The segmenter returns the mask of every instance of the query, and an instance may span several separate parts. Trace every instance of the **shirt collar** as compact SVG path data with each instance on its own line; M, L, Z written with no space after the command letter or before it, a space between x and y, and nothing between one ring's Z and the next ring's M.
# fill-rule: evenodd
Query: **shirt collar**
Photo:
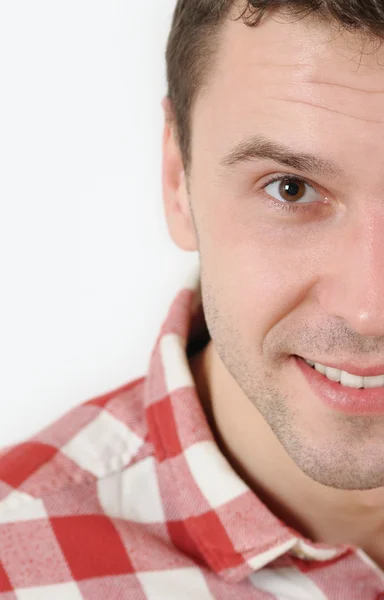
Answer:
M311 561L333 561L351 550L350 546L334 546L310 541L278 519L259 499L236 473L217 446L198 397L187 357L204 346L209 338L202 302L199 266L194 266L187 274L169 310L152 353L146 382L145 405L150 438L154 445L158 467L159 478L166 482L165 492L173 507L168 509L167 519L178 524L180 545L190 549L215 572L229 582L238 582L280 557L288 555Z

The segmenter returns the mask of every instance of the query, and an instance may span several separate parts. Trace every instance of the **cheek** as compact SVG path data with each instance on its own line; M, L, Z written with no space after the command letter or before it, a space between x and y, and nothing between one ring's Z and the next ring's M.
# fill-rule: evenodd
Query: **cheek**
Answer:
M241 208L225 210L223 205L219 211L205 209L203 218L204 228L201 238L201 264L206 273L206 280L215 290L215 298L222 318L228 321L225 315L229 316L244 340L248 337L250 343L255 344L255 337L261 342L271 329L294 311L305 301L311 289L317 281L320 265L316 259L320 254L320 247L316 248L316 240L319 241L319 235L314 232L303 235L303 228L286 223L271 222L259 215L245 214L246 209Z
M215 313L228 331L242 339L242 344L248 348L255 348L255 344L260 347L267 333L290 312L300 294L300 282L292 282L291 273L282 266L278 253L263 253L261 246L241 244L232 245L227 238L225 243L214 244L210 241L210 252L201 253L201 262L206 287L209 291Z

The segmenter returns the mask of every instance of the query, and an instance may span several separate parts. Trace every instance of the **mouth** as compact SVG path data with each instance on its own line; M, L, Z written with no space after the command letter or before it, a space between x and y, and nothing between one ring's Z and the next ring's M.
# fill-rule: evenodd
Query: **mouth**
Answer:
M384 387L364 388L360 388L348 387L337 381L333 381L310 365L301 357L295 355L292 357L295 362L296 366L315 395L324 405L331 409L345 414L354 415L384 415Z

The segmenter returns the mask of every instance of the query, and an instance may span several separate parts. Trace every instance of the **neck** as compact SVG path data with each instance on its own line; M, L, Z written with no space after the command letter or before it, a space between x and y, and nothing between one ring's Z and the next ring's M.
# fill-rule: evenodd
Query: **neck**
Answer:
M305 475L290 458L261 415L244 394L225 368L210 342L202 351L189 360L198 394L219 447L236 471L273 513L301 534L315 542L321 542L333 545L348 544L361 548L380 565L384 565L384 544L380 544L381 533L384 529L384 488L364 491L339 490L322 485Z

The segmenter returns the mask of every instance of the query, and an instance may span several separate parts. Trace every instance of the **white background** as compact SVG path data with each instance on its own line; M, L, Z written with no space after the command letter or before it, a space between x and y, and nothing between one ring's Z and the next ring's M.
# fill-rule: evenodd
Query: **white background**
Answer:
M197 254L180 251L170 239L165 220L161 189L161 144L163 121L161 100L165 92L165 47L175 0L148 0L139 3L128 0L14 0L0 3L0 280L0 447L26 439L76 405L146 374L152 348L184 271L197 262Z

